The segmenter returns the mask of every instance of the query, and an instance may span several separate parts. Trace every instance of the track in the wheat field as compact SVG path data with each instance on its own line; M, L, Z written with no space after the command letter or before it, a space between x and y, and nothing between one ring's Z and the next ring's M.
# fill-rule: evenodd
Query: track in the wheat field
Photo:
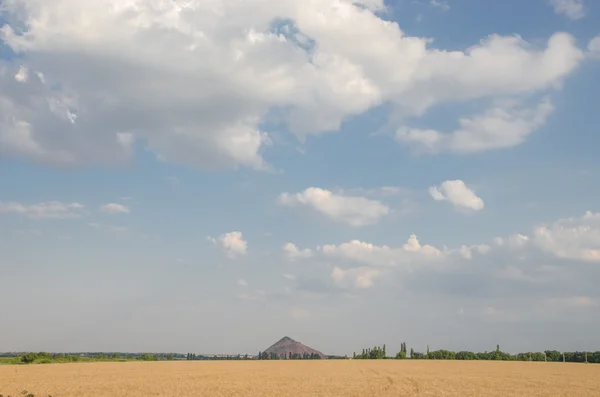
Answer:
M337 360L333 361L311 361L201 362L197 361L169 362L93 363L17 366L0 366L0 394L17 396L23 390L45 397L50 393L53 397L114 396L315 396L558 396L600 396L600 365L559 363L428 361L388 361Z

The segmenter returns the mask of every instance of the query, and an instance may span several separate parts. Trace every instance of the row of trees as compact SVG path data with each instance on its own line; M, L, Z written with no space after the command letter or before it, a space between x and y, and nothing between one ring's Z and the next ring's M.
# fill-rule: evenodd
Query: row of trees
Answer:
M266 352L259 352L258 356L258 360L316 360L321 359L320 355L316 353L302 353L304 354L290 352L286 354L279 355L273 352L268 353Z
M512 354L506 352L502 352L498 344L495 351L487 352L478 352L462 351L456 352L448 350L440 350L430 351L428 345L426 353L417 352L410 348L410 356L407 356L407 347L404 341L401 345L401 350L396 354L395 359L404 359L408 358L413 359L450 360L486 360L519 361L537 361L560 362L600 363L600 351L594 352L562 352L555 350L547 350L543 352L531 352ZM358 359L391 359L386 354L386 345L381 346L376 346L370 349L363 349L362 355L354 353L353 358Z
M371 348L363 349L361 354L357 355L356 353L353 353L353 359L383 359L387 358L386 349L385 343L382 347L378 346Z
M84 357L74 355L56 354L52 354L44 352L37 352L39 353L30 352L19 357L19 362L25 364L39 363L39 364L68 362L91 361L123 361L132 360L151 361L155 361L158 359L154 354L146 353L138 355L134 357L127 356L121 357L119 353L113 353L109 355L103 353L99 353L92 356Z
M242 356L243 355L237 354L239 355L221 355L219 356L215 355L213 356L197 355L193 353L188 353L186 357L187 360L246 360L251 359L247 354Z

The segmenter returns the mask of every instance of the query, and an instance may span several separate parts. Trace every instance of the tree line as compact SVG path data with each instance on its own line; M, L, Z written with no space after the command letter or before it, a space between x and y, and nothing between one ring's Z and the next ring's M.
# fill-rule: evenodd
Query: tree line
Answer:
M103 353L98 353L91 356L87 356L83 357L75 355L57 354L52 354L45 352L31 352L15 358L13 364L39 364L60 363L79 362L102 361L131 361L136 360L143 361L172 360L174 355L170 354L166 354L164 358L160 358L153 354L148 353L138 354L134 356L130 356L128 355L122 356L118 353L107 354Z
M289 352L289 353L278 354L273 352L268 353L266 352L259 352L257 359L260 360L317 360L322 359L320 355L316 353L306 353L306 352L302 354Z
M361 354L353 354L353 359L421 359L444 360L487 360L510 361L536 361L559 362L600 363L600 351L592 352L562 352L555 350L547 350L543 352L529 352L514 354L501 351L499 344L494 351L487 352L480 352L462 351L456 352L448 350L439 350L431 351L427 345L426 353L418 352L411 348L409 356L407 353L407 347L405 341L401 345L401 350L393 357L388 357L386 353L386 345L363 349Z
M248 354L243 355L237 354L239 355L221 355L217 356L217 355L212 356L206 355L197 355L194 353L188 353L186 357L187 360L246 360L253 359L247 355Z

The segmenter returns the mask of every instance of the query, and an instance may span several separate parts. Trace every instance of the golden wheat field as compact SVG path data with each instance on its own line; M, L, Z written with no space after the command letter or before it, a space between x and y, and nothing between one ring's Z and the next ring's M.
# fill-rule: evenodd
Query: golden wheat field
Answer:
M0 394L18 396L24 390L39 396L67 397L72 396L457 396L600 396L600 365L560 363L486 362L428 361L379 361L337 360L333 361L300 361L210 362L191 361L173 362L85 363L18 366L0 366Z

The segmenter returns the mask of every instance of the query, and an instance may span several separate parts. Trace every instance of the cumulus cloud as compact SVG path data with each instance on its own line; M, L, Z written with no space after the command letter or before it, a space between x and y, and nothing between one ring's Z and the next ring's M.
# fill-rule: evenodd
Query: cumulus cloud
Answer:
M208 237L209 241L214 244L220 246L223 251L228 258L233 259L243 256L247 254L248 245L247 241L243 239L242 233L238 231L234 231L232 232L226 233L219 236L218 238Z
M592 262L600 262L600 214L588 211L582 216L559 219L551 223L536 225L530 235L526 235L518 233L504 238L494 238L494 245L498 247L505 247L512 251L535 250L550 254L558 258L575 261Z
M380 276L381 272L376 269L368 267L363 267L348 269L346 270L335 266L331 273L331 276L334 282L339 286L345 288L354 287L352 288L366 289L372 287L376 278Z
M299 249L294 243L288 242L282 247L285 257L291 260L298 259L310 258L314 253L309 249Z
M462 154L471 153L516 146L524 142L528 135L545 124L548 117L554 109L549 100L545 99L535 108L523 108L513 101L506 101L497 103L482 114L469 118L461 118L459 122L460 128L449 133L445 133L430 129L420 129L405 127L399 128L396 133L396 141L410 145L418 151L428 153L451 152Z
M393 248L386 245L379 246L357 240L352 240L348 242L337 245L325 245L321 247L321 252L328 257L341 259L376 266L395 266L439 259L443 259L446 254L434 246L428 245L421 245L416 235L412 234L402 247Z
M588 48L588 56L592 57L593 58L600 58L600 36L597 36L590 40L590 41L587 48Z
M64 203L57 201L49 201L36 204L26 204L15 202L0 202L0 213L11 213L23 215L31 219L59 219L76 218L83 215L84 205L77 203Z
M0 39L20 57L0 62L0 155L25 157L43 162L64 164L99 163L122 163L130 159L137 144L147 146L160 160L186 164L207 169L244 167L268 169L262 154L272 143L260 126L270 110L281 110L281 120L298 136L337 130L344 119L388 102L403 116L420 116L434 104L544 91L560 83L582 60L582 52L568 33L552 34L544 48L537 48L516 36L493 35L462 51L451 51L432 47L429 39L409 36L395 23L380 18L376 12L385 9L383 1L313 0L253 0L244 2L187 0L162 1L78 0L12 0L3 4L7 21L0 29ZM475 147L482 147L496 129L485 127L485 121L475 117L462 133L434 145L436 150L474 151L468 143L472 136ZM493 138L490 146L499 147L518 144L532 127L530 118L510 109L510 119L525 117L526 128L515 128L501 113L491 110L492 124L503 124L510 139ZM29 71L29 79L17 78L22 67Z
M20 66L18 71L15 75L14 77L17 82L21 82L22 83L27 81L28 77L28 72L26 68L22 66Z
M302 192L294 194L286 193L281 194L279 198L279 202L284 205L293 207L302 206L310 208L336 222L346 224L355 227L360 227L373 224L379 221L390 212L389 207L376 200L373 200L358 196L348 196L336 194L324 189L314 187L310 187Z
M522 248L527 245L530 241L529 236L518 233L504 238L500 237L494 238L494 243L499 246L507 246L508 248L515 249Z
M600 307L600 298L593 280L597 279L598 269L593 266L583 266L585 262L600 263L600 213L587 212L583 216L561 219L548 224L533 226L530 235L517 233L485 243L465 244L452 248L445 245L438 247L421 243L415 235L411 235L406 243L393 246L379 245L358 240L320 246L313 250L313 257L318 258L317 263L328 263L322 269L322 275L332 281L335 286L344 289L368 289L384 278L402 283L402 288L469 297L504 298L508 296L526 296L540 303L555 296L552 291L560 290L564 297L555 301L563 306ZM298 284L308 291L320 291L329 290L330 286L299 275ZM484 311L485 315L494 316L503 315L508 308L499 309L496 305Z
M561 219L549 225L541 225L535 228L532 237L536 246L543 250L561 258L586 261L591 262L600 262L600 213L593 213L589 211L583 216Z
M432 198L437 201L447 201L457 208L462 209L466 209L476 211L481 211L484 207L484 201L479 197L470 189L466 185L462 180L447 180L439 186L433 186L429 188L429 192Z
M583 0L547 0L548 4L553 7L555 13L560 15L564 15L572 20L577 20L582 18L585 16L585 12Z
M478 244L470 246L463 245L458 249L450 252L457 252L465 259L469 260L473 258L473 254L476 253L483 255L487 254L491 249L490 245L484 244Z
M129 213L130 211L128 207L124 205L116 203L109 203L101 206L101 210L106 213L114 214L123 213Z

